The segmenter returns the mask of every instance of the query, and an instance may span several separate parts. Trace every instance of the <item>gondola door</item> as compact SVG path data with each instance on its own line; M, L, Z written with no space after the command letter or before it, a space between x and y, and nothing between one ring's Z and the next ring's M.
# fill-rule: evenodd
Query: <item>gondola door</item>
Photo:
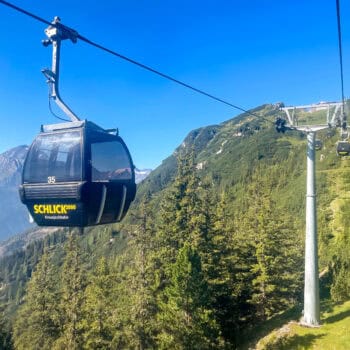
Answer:
M135 182L134 167L129 153L124 142L119 136L106 133L91 131L88 137L89 148L87 151L90 160L88 163L89 189L88 210L90 214L88 220L90 225L94 225L118 222L124 217L131 203L135 196L136 188Z

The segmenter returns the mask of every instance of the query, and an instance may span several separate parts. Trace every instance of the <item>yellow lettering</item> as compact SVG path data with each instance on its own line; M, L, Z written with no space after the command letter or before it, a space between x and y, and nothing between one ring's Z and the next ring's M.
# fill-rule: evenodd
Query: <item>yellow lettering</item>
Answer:
M41 204L34 204L33 208L34 212L34 214L68 214L68 211L76 210L76 204L45 204L47 205Z

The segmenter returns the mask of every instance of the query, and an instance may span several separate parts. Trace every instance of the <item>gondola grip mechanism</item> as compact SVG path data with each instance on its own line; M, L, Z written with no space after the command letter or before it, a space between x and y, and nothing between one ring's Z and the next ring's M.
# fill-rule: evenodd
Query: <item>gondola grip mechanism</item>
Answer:
M73 43L77 43L78 33L74 30L61 24L59 17L55 17L54 21L52 23L45 31L45 33L49 39L43 40L42 43L46 47L52 44L52 68L51 70L47 68L43 69L42 72L45 76L50 87L50 96L56 103L61 110L73 121L80 121L79 117L69 108L61 98L59 92L59 75L60 55L61 41L63 40L70 39Z

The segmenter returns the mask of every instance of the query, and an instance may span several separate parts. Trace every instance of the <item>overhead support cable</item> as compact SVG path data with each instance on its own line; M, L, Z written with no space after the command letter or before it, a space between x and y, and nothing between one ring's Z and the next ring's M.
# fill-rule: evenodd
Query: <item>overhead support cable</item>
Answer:
M13 9L26 15L35 19L37 19L36 20L48 25L52 25L50 24L52 23L34 14L19 7L6 1L2 0L0 0L0 3L9 7Z
M339 53L340 67L340 71L341 89L341 93L343 105L345 103L344 90L344 83L343 66L343 62L342 43L342 37L341 24L340 7L339 0L336 0L337 15L337 19L338 39Z
M218 102L226 105L255 117L262 119L270 123L274 123L271 120L267 119L262 116L252 112L228 101L221 98L213 95L201 89L195 87L189 84L179 80L171 76L142 63L137 61L117 52L99 44L81 35L74 30L60 23L56 23L48 21L30 12L8 2L3 0L0 0L0 4L7 6L17 11L38 21L53 27L64 29L66 32L70 32L76 39L79 39L92 46L110 54L130 63L150 72L184 87Z
M337 20L338 42L339 51L340 71L341 92L342 104L342 111L341 122L342 138L346 138L348 137L347 126L347 116L345 112L345 106L344 85L343 63L342 42L341 17L340 12L340 1L336 0Z

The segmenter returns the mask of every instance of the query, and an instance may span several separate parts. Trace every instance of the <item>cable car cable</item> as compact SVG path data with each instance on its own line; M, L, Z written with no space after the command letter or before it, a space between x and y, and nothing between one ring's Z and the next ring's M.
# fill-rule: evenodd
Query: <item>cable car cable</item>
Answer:
M119 53L94 42L87 38L77 33L76 37L81 40L92 46L122 59L130 63L138 66L155 74L180 85L191 90L203 95L216 101L248 114L264 120L270 123L275 124L272 121L232 103L206 92L191 85L181 81L167 74L161 72L151 67L139 62ZM13 9L37 20L50 26L59 27L53 23L48 21L34 14L27 11L4 0L0 0L0 3ZM71 31L71 28L65 26L61 24L58 25Z
M340 11L340 7L339 0L336 0L337 18L338 38L339 53L340 65L340 72L341 88L341 92L343 107L344 108L345 101L344 94L344 87L343 68L343 63L342 44L342 37L341 24Z
M256 117L263 118L263 117L250 112L247 110L222 99L195 87L170 76L155 69L146 65L136 61L119 53L109 49L86 38L79 34L78 33L78 38L83 41L97 48L109 53L126 61L142 68L173 82L183 86L196 92L203 95L222 103L239 110L243 112L247 113ZM265 120L272 122L266 119Z
M340 128L341 126L341 140L336 143L336 149L337 155L342 156L350 156L350 144L348 140L347 123L347 117L345 113L345 108L344 85L343 65L342 42L341 20L340 11L340 4L339 0L336 0L337 19L338 41L339 50L340 70L341 93L342 101L342 105L343 111L342 109L341 123Z
M50 25L51 25L51 22L47 21L44 19L38 16L23 9L6 1L2 0L0 0L0 3L26 15L35 19L45 24Z

